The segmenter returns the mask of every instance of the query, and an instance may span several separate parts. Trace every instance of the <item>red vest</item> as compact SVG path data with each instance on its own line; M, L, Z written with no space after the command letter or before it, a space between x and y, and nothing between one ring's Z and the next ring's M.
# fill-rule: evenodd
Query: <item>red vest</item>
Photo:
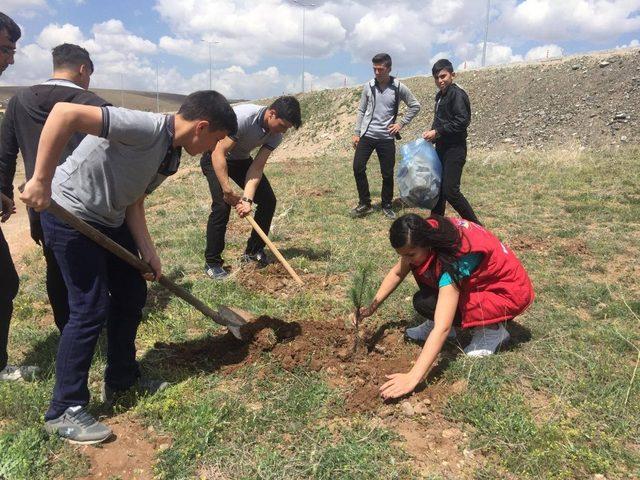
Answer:
M477 224L461 219L448 218L458 230L461 240L460 257L470 253L483 253L483 260L469 277L461 280L458 307L461 314L463 328L492 324L511 319L520 314L533 302L534 296L533 286L524 268L513 252L505 246L492 234ZM434 288L438 288L438 281L442 272L441 266L433 252L421 266L411 269L418 283ZM437 220L427 219L432 225Z

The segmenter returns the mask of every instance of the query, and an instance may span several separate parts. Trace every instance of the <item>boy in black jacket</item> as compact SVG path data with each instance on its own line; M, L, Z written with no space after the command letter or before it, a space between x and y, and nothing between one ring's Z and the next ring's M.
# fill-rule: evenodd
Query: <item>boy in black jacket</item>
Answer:
M31 178L34 171L37 149L42 129L53 106L59 102L65 102L96 106L105 106L109 105L105 100L88 90L91 75L94 69L89 53L82 47L72 44L62 44L52 49L53 65L52 78L44 82L21 90L9 102L0 132L0 192L13 199L13 182L16 170L17 156L20 150L24 161L26 180ZM47 267L46 278L47 293L51 304L56 325L61 332L68 319L69 313L67 290L58 265L51 250L44 245L39 213L29 208L30 231L32 239L42 246ZM78 146L84 135L75 134L67 144L60 163Z
M423 139L435 143L437 152L443 167L441 192L438 202L431 212L444 215L447 200L462 218L480 224L471 206L460 190L460 184L463 167L466 161L467 147L466 143L467 129L471 119L471 111L469 98L465 91L453 82L455 77L453 66L448 59L440 59L433 65L432 72L436 85L439 90L435 98L435 107L433 124L430 130L423 133Z

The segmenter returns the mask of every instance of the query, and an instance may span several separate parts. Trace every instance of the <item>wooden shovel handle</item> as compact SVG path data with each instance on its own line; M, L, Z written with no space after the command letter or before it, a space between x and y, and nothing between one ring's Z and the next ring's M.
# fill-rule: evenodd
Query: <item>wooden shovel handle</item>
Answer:
M255 221L253 217L249 215L245 217L252 227L264 241L269 248L276 257L285 268L292 278L300 285L304 285L303 282L277 248L271 241L265 233L261 228Z
M148 263L136 256L104 234L70 212L58 205L55 201L51 200L50 206L47 209L48 212L89 238L119 258L135 268L142 273L154 273ZM209 307L185 289L174 282L165 276L161 276L158 282L168 290L194 307L203 314L222 326L229 326L240 327L242 324L223 318L220 314Z

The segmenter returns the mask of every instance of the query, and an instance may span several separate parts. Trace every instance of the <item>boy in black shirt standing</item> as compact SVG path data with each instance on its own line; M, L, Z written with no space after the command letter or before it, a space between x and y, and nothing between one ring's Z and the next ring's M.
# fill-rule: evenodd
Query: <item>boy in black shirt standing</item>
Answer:
M0 192L13 199L13 183L16 170L18 152L21 152L24 163L26 180L30 180L34 172L37 149L43 127L54 105L59 102L66 102L100 107L110 105L105 100L88 90L94 66L87 50L77 45L65 43L52 49L53 70L51 78L39 84L23 89L10 99L0 131ZM28 211L31 236L36 243L42 246L47 268L46 275L46 287L56 325L61 333L69 317L67 290L57 262L50 248L45 245L40 220L40 214L29 207ZM67 144L59 161L62 163L84 138L84 134L75 134Z
M471 120L471 113L470 102L467 94L463 89L453 82L455 77L453 66L448 59L440 59L433 65L432 72L436 85L439 90L435 98L435 107L433 124L430 130L423 133L423 138L435 144L437 152L443 167L441 192L438 202L431 212L444 216L446 202L448 201L461 217L474 223L481 224L468 201L460 190L460 184L463 167L466 161L467 147L466 143L468 126Z

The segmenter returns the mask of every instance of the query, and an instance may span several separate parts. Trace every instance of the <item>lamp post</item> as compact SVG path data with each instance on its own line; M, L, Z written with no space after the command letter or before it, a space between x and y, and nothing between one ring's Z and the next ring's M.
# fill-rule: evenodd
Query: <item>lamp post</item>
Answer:
M483 68L486 64L486 56L488 36L489 27L491 0L487 0L486 21L484 39L482 58L482 66Z
M305 72L305 18L306 8L310 7L314 7L317 5L313 3L305 3L299 0L292 0L292 2L302 7L302 71L301 80L302 94L305 90L305 82L304 78Z
M221 43L220 41L214 41L202 39L202 41L208 43L209 53L209 90L212 90L212 69L213 61L212 50L212 46Z

